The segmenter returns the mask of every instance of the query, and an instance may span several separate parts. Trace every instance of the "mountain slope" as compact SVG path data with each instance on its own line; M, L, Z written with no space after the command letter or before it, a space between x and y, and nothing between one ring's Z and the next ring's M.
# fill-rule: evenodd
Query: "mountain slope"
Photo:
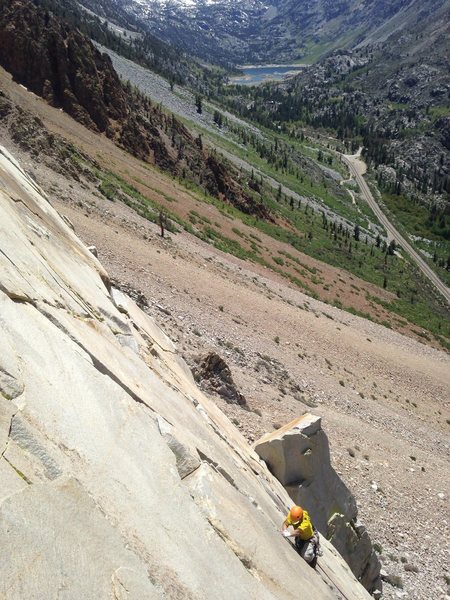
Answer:
M438 543L432 562L420 543L420 533L410 517L418 503L417 485L430 490L419 495L429 509L427 527L436 540L446 539L435 515L445 518L446 504L435 494L446 489L441 474L448 474L446 445L448 409L445 405L448 389L448 356L379 326L308 298L266 270L230 258L184 233L161 241L155 226L136 217L131 210L98 198L95 190L89 202L83 186L67 185L66 178L47 180L48 172L24 156L24 162L50 190L50 197L57 199L58 208L74 223L76 230L87 243L95 243L113 278L144 291L149 304L149 310L185 351L197 354L212 346L226 356L251 407L260 411L261 415L221 403L248 438L271 430L276 423L288 422L314 402L333 425L333 456L341 472L344 463L347 483L353 488L357 485L361 518L372 521L372 537L382 545L386 571L401 576L406 590L415 598L423 600L441 585L442 566L445 562L445 544ZM417 566L420 574L404 572L403 564L393 562L405 552ZM410 455L416 456L419 466L415 474L409 472ZM346 448L358 444L357 458L352 458ZM368 483L374 479L380 491L374 492ZM393 517L386 522L386 501ZM343 272L334 274L335 280L346 278ZM350 283L360 287L360 280L350 278ZM388 526L393 520L397 524L394 532ZM419 397L416 409L410 399ZM325 265L317 265L323 277ZM154 173L148 184L156 185ZM396 598L393 587L388 598ZM422 463L427 472L419 472ZM281 343L273 341L278 334Z
M352 0L331 1L327 0L275 0L269 3L258 0L239 2L232 0L201 1L127 0L101 0L119 7L146 24L148 29L163 39L180 45L191 53L206 59L232 63L259 62L277 62L297 60L309 55L319 56L329 49L384 39L391 32L422 21L425 16L432 14L443 6L449 6L448 0L395 0L388 2L381 0L370 1ZM84 0L84 4L90 5L97 0Z
M317 600L335 600L342 589L349 600L368 600L370 596L349 572L339 554L325 540L323 564L332 577L331 582L314 572L279 534L278 526L291 501L222 412L199 390L172 342L132 300L111 285L107 274L16 161L0 147L0 265L3 276L0 285L0 475L0 538L4 554L0 569L0 596L13 600L57 597L63 589L66 598L100 598L168 600L187 598L307 600L312 592Z
M272 217L263 203L260 194L239 181L239 174L212 153L203 149L201 138L194 138L183 124L172 116L166 114L129 84L123 84L112 67L110 59L98 51L84 34L50 12L41 11L29 0L0 0L0 45L7 50L0 55L0 64L10 72L14 78L54 106L60 107L84 125L107 136L136 156L194 184L203 187L206 192L237 206L245 212L267 219Z
M34 4L40 12L48 12L63 19L72 29L76 28L96 42L111 49L132 60L160 74L173 83L188 85L199 88L204 85L206 77L210 86L223 78L220 70L207 68L180 50L177 45L172 46L153 35L141 24L139 20L126 12L116 3L100 0L92 0L85 6L73 0L35 0Z
M379 200L404 237L409 237L410 241L448 285L450 281L450 82L447 60L450 52L450 10L447 3L428 11L424 2L421 12L413 18L415 24L395 31L383 42L362 44L350 50L337 50L285 82L249 89L232 86L225 90L228 105L245 116L273 129L282 128L294 139L304 135L305 129L312 127L323 136L331 136L346 143L348 153L355 153L360 146L369 167L369 183L375 188Z

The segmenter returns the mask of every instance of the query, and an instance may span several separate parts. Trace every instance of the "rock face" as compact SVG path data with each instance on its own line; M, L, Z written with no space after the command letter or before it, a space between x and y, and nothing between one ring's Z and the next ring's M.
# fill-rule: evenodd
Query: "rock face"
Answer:
M370 598L332 546L325 541L320 571L311 570L277 531L291 500L222 412L198 389L186 364L180 359L172 342L128 296L111 286L107 273L10 155L0 148L0 505L0 597L12 600L64 597L70 599L100 600L185 599L331 600L345 595L348 600L366 600Z
M110 130L110 119L120 120L126 118L127 110L125 96L118 77L111 66L109 58L104 56L93 47L82 34L65 27L48 12L40 11L31 3L18 0L12 1L0 0L0 45L3 49L1 63L16 78L34 92L56 106L60 106L76 119L89 127L112 134Z
M269 469L281 483L294 502L306 508L310 514L316 527L334 546L346 560L354 574L369 591L381 589L380 564L373 548L365 527L357 520L357 509L354 497L331 466L328 440L321 426L321 417L306 414L274 432L262 437L254 446L257 453L266 463Z

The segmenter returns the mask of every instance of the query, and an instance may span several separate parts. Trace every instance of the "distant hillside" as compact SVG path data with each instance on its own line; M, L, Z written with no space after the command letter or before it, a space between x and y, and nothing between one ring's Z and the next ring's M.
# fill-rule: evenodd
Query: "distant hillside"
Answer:
M317 57L332 49L352 46L356 44L384 40L389 34L422 21L424 17L449 4L449 0L363 0L314 0L274 0L270 3L254 0L239 3L233 0L197 1L175 0L83 0L87 2L98 4L122 11L146 24L147 29L162 39L181 46L189 52L205 59L225 63L270 62L300 60L306 56Z
M0 63L14 78L54 106L60 107L85 126L106 135L134 155L202 188L211 195L231 203L243 211L267 219L271 216L263 204L259 193L238 181L238 175L231 166L226 166L219 158L203 149L201 138L195 139L181 122L161 110L129 84L122 84L112 66L110 59L99 52L85 35L48 11L41 10L27 0L0 0L0 46L7 50L0 55Z
M450 17L447 3L438 10L419 14L420 24L396 31L384 42L362 44L351 50L338 50L288 81L256 88L230 87L225 90L228 106L242 115L276 130L280 128L294 138L299 137L305 128L312 127L346 142L349 153L361 147L382 195L381 200L403 229L445 280L450 283L450 82L448 58L450 54Z
M47 11L62 19L72 28L76 28L93 40L144 66L161 75L173 83L189 86L202 91L205 87L205 80L208 79L208 86L221 82L224 75L220 70L207 68L181 50L175 41L174 45L166 43L149 32L138 19L127 13L116 3L106 0L85 0L81 3L71 0L35 0L34 5L41 11Z

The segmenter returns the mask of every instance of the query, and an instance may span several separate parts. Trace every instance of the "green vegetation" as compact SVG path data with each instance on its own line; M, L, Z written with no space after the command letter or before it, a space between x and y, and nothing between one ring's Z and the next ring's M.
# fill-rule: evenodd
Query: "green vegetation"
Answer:
M347 190L328 177L318 164L339 172L343 177L347 177L347 172L335 153L320 141L288 135L282 132L275 133L260 125L261 136L240 125L229 125L227 136L212 132L187 119L180 119L187 125L200 133L205 140L210 140L209 144L227 151L247 162L250 166L264 174L263 180L268 176L295 193L311 199L363 228L367 228L369 223L377 223L377 219L365 202L355 206ZM280 193L280 198L287 203L291 200L289 194ZM253 180L259 185L260 177L256 175ZM294 207L298 205L298 201L293 199Z
M329 52L337 48L343 48L358 37L363 30L362 26L357 28L353 28L344 35L340 35L336 40L325 42L308 42L303 49L304 56L298 62L301 64L313 64Z
M328 43L315 43L311 42L306 45L304 52L305 55L298 61L300 65L301 64L310 65L316 63L325 53L329 51L331 45Z
M415 203L404 196L383 192L382 197L384 203L393 216L393 220L401 232L408 238L411 233L414 237L411 241L418 250L422 250L421 255L445 282L450 286L450 214L434 205L429 209L419 203Z
M105 179L101 181L98 187L99 191L107 198L112 201L115 201L117 198L119 187L111 181Z
M385 244L375 245L363 239L354 240L355 232L327 220L322 213L315 213L308 207L293 211L283 202L268 204L273 210L290 221L295 228L294 232L272 223L244 214L232 207L210 197L204 197L203 201L213 204L226 214L278 240L290 245L297 250L331 265L350 271L362 279L395 294L390 301L374 296L368 298L375 311L377 305L403 318L398 324L403 326L407 324L404 319L432 333L434 338L444 347L450 349L450 322L448 312L420 272L408 259L397 256ZM213 243L219 249L244 259L248 259L271 268L314 297L319 297L308 284L285 269L291 268L303 278L309 278L312 284L317 284L321 281L315 268L305 264L288 251L281 251L283 265L278 256L271 259L279 266L269 265L262 257L258 246L237 228L243 241L255 244L249 250L236 241L229 239L209 227L198 236ZM332 304L358 315L391 327L391 323L386 320L344 305L337 298ZM336 284L335 291L339 289Z
M202 232L196 234L199 238L210 242L218 249L222 251L233 255L244 260L250 260L256 262L262 263L262 260L254 251L250 251L246 249L238 242L225 236L211 227L207 226L203 230Z
M402 195L395 195L388 193L382 193L383 200L388 209L395 215L408 231L418 236L439 241L450 241L450 214L447 214L436 206L433 207L429 210L421 204L416 204L409 199Z
M248 89L237 86L227 89L225 101L229 107L245 119L258 123L266 138L271 138L265 131L271 129L274 137L287 141L291 151L286 153L282 143L278 143L278 163L269 161L270 174L301 194L315 196L334 211L358 225L365 226L364 216L376 223L372 214L366 212L365 203L354 206L342 199L327 181L295 170L295 153L292 148L326 166L333 153L331 149L312 141L316 137L330 141L329 134L343 141L350 152L364 145L365 159L374 171L379 165L394 167L396 180L389 181L393 171L377 170L378 186L389 196L386 201L406 233L424 239L416 242L417 247L431 254L430 264L446 282L450 283L450 177L448 173L448 160L444 147L441 155L424 167L423 161L399 160L399 149L392 146L392 140L408 140L418 135L428 134L437 120L450 115L450 104L429 106L418 109L406 101L394 102L387 97L382 103L371 104L371 89L367 83L374 59L362 50L359 57L361 62L342 75L330 69L324 75L317 71L316 82L309 77L294 79L291 87L275 84ZM318 45L310 44L311 55L325 51ZM247 155L251 158L248 141L244 139ZM368 104L365 109L360 96L367 98ZM292 174L300 178L300 183L292 180ZM309 195L306 188L313 181ZM332 168L339 171L339 164L334 164ZM326 188L321 190L314 189L314 185ZM258 148L249 138L253 147Z
M331 231L325 231L322 217L310 215L308 219L312 237L296 235L278 226L243 215L234 209L234 216L247 224L252 225L270 236L290 244L297 249L331 264L347 269L367 281L374 283L381 288L386 280L386 288L395 294L390 302L375 296L367 298L374 309L378 305L410 322L432 333L435 340L450 350L450 322L447 311L416 267L407 260L388 253L388 248L374 246L363 242L357 242L342 229L338 234L339 227L330 226ZM241 245L234 241L228 240L216 232L208 231L206 236L214 241L214 245L241 258L246 258L270 266L254 251L245 250ZM290 253L282 252L285 257L282 264L278 257L273 257L274 262L286 268L291 267L303 277L309 277L312 284L321 282L312 271L316 270L304 264ZM276 271L306 291L311 295L317 297L316 293L303 281L284 270L272 267ZM338 307L345 308L354 314L377 321L376 317L343 305L338 299L334 303ZM378 321L386 326L392 327L388 321L384 319ZM400 324L407 325L403 320Z
M430 107L429 110L429 114L433 120L436 120L443 117L447 117L450 116L450 105L445 105L447 106L438 106Z
M105 172L95 167L94 174L99 180L98 189L105 197L112 201L119 200L129 206L141 216L154 223L158 223L159 212L161 208L159 204L140 193L139 191L116 174L109 172ZM169 218L166 229L171 232L176 232L178 228L173 224L177 223L183 227L186 228L182 220L176 215L170 211L164 210Z
M307 265L296 256L294 251L280 250L278 256L265 255L261 234L267 235L321 261L346 270L392 293L391 300L376 295L366 298L373 309L371 314L353 308L339 299L339 281L334 288L335 296L333 304L356 314L391 327L392 323L386 319L383 309L400 317L405 324L404 319L420 328L416 330L417 334L427 340L433 339L450 349L450 326L448 315L418 272L408 261L397 256L381 243L375 245L359 228L336 223L328 218L323 211L314 210L307 202L293 205L284 193L278 194L266 193L267 185L256 176L248 174L249 178L258 183L266 205L277 218L277 222L266 221L244 213L229 204L210 196L202 189L190 182L179 180L197 202L214 205L225 217L235 220L231 231L239 240L230 238L219 231L220 227L196 210L190 210L186 221L168 210L169 230L176 231L178 226L221 250L244 260L249 260L271 268L313 297L320 297L313 286L322 286L325 281L317 268ZM95 174L100 182L97 189L108 199L123 201L144 217L157 223L160 206L117 175L96 170ZM252 228L253 232L248 234L236 225L240 222ZM362 293L358 285L351 288L356 296ZM327 194L327 190L322 188L322 195ZM155 189L156 193L162 195L160 191ZM253 156L256 162L256 151Z

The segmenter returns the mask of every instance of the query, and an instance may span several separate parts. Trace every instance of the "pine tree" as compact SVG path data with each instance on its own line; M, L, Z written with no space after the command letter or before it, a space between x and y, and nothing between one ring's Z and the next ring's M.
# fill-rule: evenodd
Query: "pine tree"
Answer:
M217 110L215 110L213 114L213 119L216 124L219 128L221 128L223 124L223 118L221 113Z
M392 256L393 255L394 255L396 248L396 244L395 240L391 240L391 241L388 247L388 254Z
M202 114L202 98L200 95L196 95L195 97L195 101L196 109L198 114Z

